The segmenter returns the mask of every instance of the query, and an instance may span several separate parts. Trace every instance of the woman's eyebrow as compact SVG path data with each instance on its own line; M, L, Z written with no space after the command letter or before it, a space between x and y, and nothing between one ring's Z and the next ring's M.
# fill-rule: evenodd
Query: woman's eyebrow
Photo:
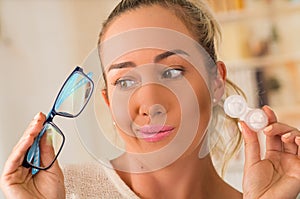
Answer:
M157 55L154 59L154 63L160 62L160 61L169 57L169 56L176 55L182 55L189 56L189 54L188 53L184 51L179 49L174 49L176 50L168 51L167 51L161 54Z
M134 62L128 61L130 62L125 62L114 64L113 64L109 67L108 72L111 70L115 69L130 68L136 67L136 64Z
M164 52L154 57L154 63L160 62L161 60L165 59L170 56L175 55L182 55L189 56L189 54L188 53L184 51L179 49L174 49L176 50L168 51ZM114 64L113 64L109 67L107 72L109 72L111 70L115 69L132 68L136 67L136 64L134 62L130 61L126 62L125 62Z

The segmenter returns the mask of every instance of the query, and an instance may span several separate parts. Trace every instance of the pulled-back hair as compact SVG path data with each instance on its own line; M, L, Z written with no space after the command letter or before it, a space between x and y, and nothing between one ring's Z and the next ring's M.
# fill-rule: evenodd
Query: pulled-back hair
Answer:
M103 35L104 35L107 29L114 20L122 14L129 11L148 6L158 5L171 11L182 21L196 40L206 51L210 56L212 60L216 63L218 59L217 54L218 45L221 38L221 34L220 27L206 3L201 0L122 0L115 8L103 24L102 30L99 36L98 47L101 44ZM218 105L214 107L212 119L209 132L209 143L218 143L210 145L210 152L212 157L219 166L219 171L223 177L225 169L229 161L238 151L242 142L241 134L237 127L237 121L226 117L223 110L224 99L231 93L236 93L244 95L242 91L233 83L229 80L226 80L226 93ZM218 131L222 128L222 132Z
M110 23L112 23L115 18L119 16L123 13L143 7L148 6L155 5L159 5L172 11L190 30L191 34L195 37L197 41L206 51L215 62L217 61L217 57L215 47L221 37L221 34L219 24L215 20L212 14L209 10L205 3L201 1L195 1L193 4L191 1L181 0L124 0L119 3L111 13L107 19L104 23L99 39L100 44L102 37Z

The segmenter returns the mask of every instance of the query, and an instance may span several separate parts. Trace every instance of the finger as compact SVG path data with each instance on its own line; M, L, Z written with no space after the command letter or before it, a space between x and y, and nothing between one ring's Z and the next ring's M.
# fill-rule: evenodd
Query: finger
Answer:
M266 136L266 150L269 151L281 151L282 149L282 143L280 137L281 136Z
M60 150L62 146L64 141L64 137L54 128L50 125L48 125L46 131L43 135L40 140L40 154L41 162L40 162L42 167L49 167L51 164L53 165L50 168L46 170L48 172L55 173L59 172L60 168L59 169L58 161L55 161L53 164L51 163L54 161Z
M268 106L265 106L262 108L263 110L267 116L268 117L269 125L263 130L266 135L266 150L269 151L281 151L282 149L282 143L280 137L280 136L269 135L265 133L267 132L271 132L273 129L272 123L273 124L277 122L277 118L273 110Z
M35 119L31 121L24 133L22 137L21 137L19 141L13 149L13 151L15 151L19 149L19 147L24 145L24 141L28 140L30 138L34 138L38 135L41 130L43 126L44 121L43 116L44 115L40 115L40 113L37 115L36 115Z
M46 118L44 114L40 112L41 113L38 113L30 123L25 131L23 135L19 141L14 148L14 150L23 142L29 137L36 137L40 131L41 127L42 128Z
M289 132L285 134L281 137L282 143L283 141L283 146L284 152L292 154L298 154L298 146L295 141L295 138L298 136L300 136L300 132L296 130Z
M238 123L243 136L245 149L245 170L255 164L261 160L260 153L260 146L259 141L257 135L257 133L253 131L243 122L240 122Z
M272 124L277 122L277 117L273 110L268 106L263 106L262 109L264 111L268 118L269 124Z
M34 118L29 125L25 131L23 135L18 143L14 148L13 151L15 151L19 149L21 147L23 150L24 146L24 142L28 141L29 140L34 139L40 132L42 128L46 118L44 114L40 112L34 117ZM28 151L27 150L29 147L29 145L27 149L24 150ZM29 144L32 145L32 144L33 143Z
M274 151L282 151L283 148L285 152L289 153L296 154L297 149L295 148L297 147L294 142L295 136L297 136L298 132L299 131L295 128L281 123L273 123L264 129L264 132L267 136L268 140L272 140L272 142L267 142L267 150Z
M53 140L54 138L51 130L49 128L44 134L41 139L40 142L40 150L41 166L46 167L47 167L52 163L55 158L55 152L53 144Z
M58 160L55 160L55 161L51 167L47 170L44 171L48 172L55 173L55 174L63 176L61 169L59 165L59 164Z
M24 133L24 136L31 135L35 136L35 138L40 131L34 131L37 129L35 129L37 125L41 127L43 127L43 125L46 119L46 117L43 113L39 112L34 118L27 128Z
M5 165L4 170L5 173L11 173L13 172L22 164L25 154L30 146L31 146L34 140L35 136L39 133L42 128L43 124L43 119L44 117L42 113L39 113L31 123L24 133L24 134L18 143L14 148L12 152L8 158Z
M297 131L297 129L286 124L280 123L281 122L277 122L272 124L270 124L267 129L266 127L264 130L264 133L269 136L277 136L275 135L281 136L288 133L292 131Z

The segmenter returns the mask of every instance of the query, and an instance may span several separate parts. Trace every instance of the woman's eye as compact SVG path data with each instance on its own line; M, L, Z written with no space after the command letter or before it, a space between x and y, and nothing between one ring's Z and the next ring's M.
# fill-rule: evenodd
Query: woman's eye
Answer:
M183 76L183 72L184 72L182 68L172 68L170 69L169 69L163 72L162 77L162 78L167 79L175 79Z
M137 83L133 80L129 79L121 79L117 80L114 84L116 86L117 86L122 89L127 89L132 87Z

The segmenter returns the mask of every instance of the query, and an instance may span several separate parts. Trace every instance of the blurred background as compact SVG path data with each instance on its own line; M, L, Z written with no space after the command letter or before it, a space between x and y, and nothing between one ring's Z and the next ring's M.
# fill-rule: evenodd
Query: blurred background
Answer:
M76 65L80 65L91 51L96 47L97 40L101 25L108 14L119 1L115 0L10 0L0 0L0 118L0 171L2 171L5 161L12 149L35 114L40 111L47 113L50 109L60 88L66 77ZM210 5L222 27L223 37L220 47L220 57L227 65L229 78L241 86L247 95L250 107L259 107L267 103L276 111L280 120L300 129L300 19L300 1L294 0L208 0ZM66 143L59 159L62 164L90 161L91 158L80 143L72 120L56 118L56 122L66 136ZM241 183L243 156L242 151L232 163L226 178L236 188L241 189Z

